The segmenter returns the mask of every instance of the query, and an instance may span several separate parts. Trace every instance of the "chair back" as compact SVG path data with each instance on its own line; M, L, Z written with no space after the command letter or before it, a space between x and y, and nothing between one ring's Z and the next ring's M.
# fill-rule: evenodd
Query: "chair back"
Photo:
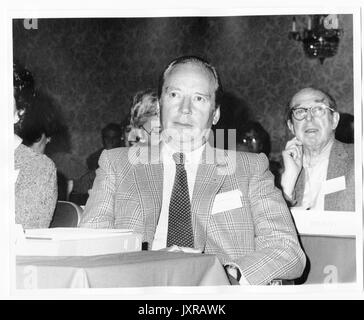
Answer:
M82 208L75 204L71 202L67 201L57 201L56 207L54 213L53 218L50 224L50 228L63 227L77 227L81 217L83 210Z

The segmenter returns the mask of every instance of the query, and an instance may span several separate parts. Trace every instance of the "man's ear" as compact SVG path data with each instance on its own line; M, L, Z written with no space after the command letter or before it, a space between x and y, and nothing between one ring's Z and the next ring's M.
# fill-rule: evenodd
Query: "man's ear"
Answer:
M340 114L337 112L333 112L332 121L332 128L334 131L337 127L340 119Z
M295 134L294 127L292 122L289 118L287 121L287 125L290 131L294 136Z
M214 112L213 121L212 120L213 125L216 125L218 122L220 118L220 106L218 106L215 110Z

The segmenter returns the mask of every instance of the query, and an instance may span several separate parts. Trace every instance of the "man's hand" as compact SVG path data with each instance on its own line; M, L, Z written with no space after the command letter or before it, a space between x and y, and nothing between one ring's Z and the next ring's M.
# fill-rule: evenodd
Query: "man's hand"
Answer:
M175 245L173 245L173 246L161 249L160 251L174 252L178 252L195 253L201 253L203 252L199 249L192 248L188 247L182 247Z
M294 187L296 183L299 174L302 168L303 158L303 154L302 143L296 137L287 142L285 149L282 151L282 155L284 164L284 171L282 175L281 182L282 188L285 195L292 199Z

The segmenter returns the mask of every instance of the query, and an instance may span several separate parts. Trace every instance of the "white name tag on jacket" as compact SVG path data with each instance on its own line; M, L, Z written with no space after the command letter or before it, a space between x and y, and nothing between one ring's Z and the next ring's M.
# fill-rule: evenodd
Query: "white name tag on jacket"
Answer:
M346 185L345 176L341 176L333 179L327 180L324 183L324 194L328 194L340 191L346 189Z
M242 204L241 199L242 193L240 190L236 189L237 190L232 190L230 191L217 194L215 197L211 214L215 214L220 212L227 211L242 207Z

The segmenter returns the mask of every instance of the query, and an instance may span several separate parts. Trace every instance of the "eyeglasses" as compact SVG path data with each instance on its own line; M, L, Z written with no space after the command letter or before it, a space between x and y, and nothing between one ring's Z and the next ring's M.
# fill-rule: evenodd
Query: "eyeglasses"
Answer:
M321 117L325 114L326 110L327 109L328 109L333 112L335 111L335 110L324 104L319 104L321 105L317 105L306 108L300 107L290 109L293 116L296 120L300 121L306 118L307 116L308 111L310 111L312 117Z
M257 139L254 137L246 136L248 137L244 137L242 140L242 144L249 145L256 143L257 143Z

